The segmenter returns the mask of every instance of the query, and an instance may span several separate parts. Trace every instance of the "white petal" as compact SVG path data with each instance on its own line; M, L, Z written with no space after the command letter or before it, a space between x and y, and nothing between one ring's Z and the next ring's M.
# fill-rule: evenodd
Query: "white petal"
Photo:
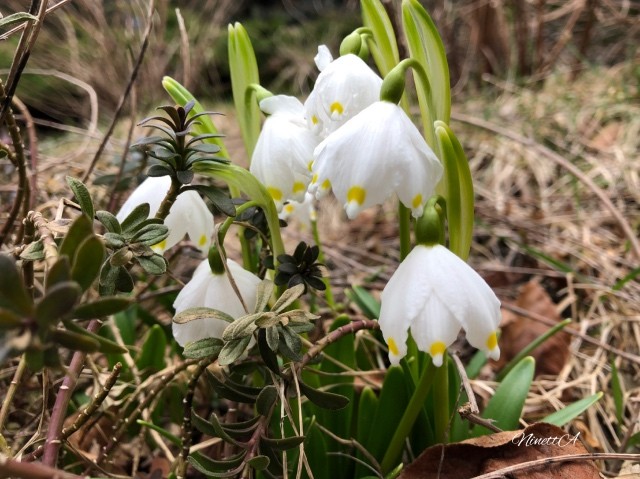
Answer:
M173 306L177 314L187 309L197 307L204 307L206 292L210 278L213 274L211 271L207 258L198 265L194 272L191 280L184 286L175 299Z
M330 52L330 51L326 45L320 45L318 48L318 53L314 58L317 68L322 71L334 60Z
M183 347L188 343L207 338L221 338L222 334L229 323L219 319L213 318L203 318L180 324L173 322L172 327L173 335L179 345Z
M299 118L301 121L304 117L304 106L296 97L285 95L273 95L275 96L268 97L260 101L259 105L261 110L268 115L281 114L289 115L294 118Z
M121 222L139 205L145 203L149 203L150 207L149 217L155 216L166 194L169 190L171 183L171 178L167 176L160 177L149 177L136 188L125 202L115 217Z
M206 204L196 191L189 190L179 195L178 200L184 198L185 207L187 208L187 233L192 243L197 246L204 255L208 254L215 228L213 216Z
M430 257L431 263L430 269L432 280L439 275L438 286L434 288L435 293L465 329L467 341L473 346L484 351L492 357L498 356L499 352L495 335L501 318L500 309L500 302L495 294L487 284L469 265L443 246L439 245L433 248L433 253ZM447 272L446 278L442 276L442 270Z
M445 349L449 347L456 339L461 328L460 324L436 295L431 295L427 300L424 308L412 323L411 328L412 335L417 345L420 350L429 353L432 357L434 365L438 367L442 365Z

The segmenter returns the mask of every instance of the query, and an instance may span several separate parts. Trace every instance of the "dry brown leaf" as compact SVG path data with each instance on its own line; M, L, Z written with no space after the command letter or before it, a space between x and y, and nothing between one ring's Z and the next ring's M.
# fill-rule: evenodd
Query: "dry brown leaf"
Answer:
M427 449L411 464L405 467L398 479L468 479L516 465L537 460L559 456L589 453L580 441L579 436L567 433L559 427L543 423L537 423L519 431L507 431L444 446L438 445ZM510 473L508 477L516 479L601 479L598 470L593 461L581 459L577 461L558 462Z
M508 311L503 311L503 327L499 343L501 352L500 360L495 363L496 369L500 369L510 361L531 342L547 331L549 327L532 319L514 314ZM530 354L536 359L536 375L557 375L561 371L569 357L570 336L561 332L548 339ZM549 296L537 281L530 281L523 286L515 303L518 307L557 322L562 320Z

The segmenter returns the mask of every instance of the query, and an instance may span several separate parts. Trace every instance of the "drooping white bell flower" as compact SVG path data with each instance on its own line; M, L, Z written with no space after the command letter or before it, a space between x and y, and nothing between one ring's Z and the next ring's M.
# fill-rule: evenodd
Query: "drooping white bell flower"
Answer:
M362 209L383 202L395 192L403 204L412 210L413 217L421 217L425 204L431 196L443 173L443 166L404 111L396 104L385 101L377 101L362 111L322 141L314 151L313 174L310 189L319 198L331 188L336 196L344 205L348 217L354 219Z
M407 349L406 343L409 329L419 349L430 354L436 366L441 366L446 349L454 342L461 327L465 330L468 343L485 352L490 358L498 359L500 354L496 333L500 320L500 302L486 282L466 263L442 245L417 245L404 260L393 275L382 292L379 325L388 345L390 362L395 365L406 355Z
M191 308L204 307L215 309L223 312L236 319L247 314L241 302L233 288L226 273L215 274L212 270L206 258L195 270L192 278L179 293L173 304L176 314ZM173 334L177 342L182 346L190 342L206 338L221 338L224 329L230 324L218 318L200 318L181 324L173 322L172 327ZM227 265L249 312L253 312L256 304L257 292L258 285L261 281L258 277L243 268L232 260L228 259Z
M320 45L315 60L320 72L313 90L305 103L306 118L312 130L323 139L344 124L348 120L379 99L382 80L361 58L353 54L348 54L333 60L331 54L325 45Z
M169 236L158 244L151 246L155 252L161 254L179 242L187 235L194 244L205 254L211 245L211 239L214 232L214 218L204 201L196 191L189 190L179 194L164 222L169 231ZM171 179L168 175L160 177L149 177L130 195L121 208L116 217L121 222L140 204L149 203L150 207L149 217L154 217L171 186Z
M309 129L304 117L304 108L301 102L293 96L277 95L265 99L260 102L260 108L269 115L265 121L252 156L250 171L260 182L264 184L280 212L285 201L291 199L302 202L310 180L310 166L313 159L313 151L318 143L316 136Z

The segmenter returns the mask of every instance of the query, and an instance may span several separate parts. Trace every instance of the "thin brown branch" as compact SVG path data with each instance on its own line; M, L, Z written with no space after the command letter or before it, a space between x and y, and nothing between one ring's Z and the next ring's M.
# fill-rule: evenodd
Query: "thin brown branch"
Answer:
M81 181L86 182L91 174L104 150L108 141L114 130L117 122L122 112L127 99L137 78L138 74L148 46L153 23L153 15L155 8L155 0L150 0L147 16L147 25L143 37L142 45L128 82L116 108L114 115L108 129L93 158L89 166L82 177Z
M25 217L27 212L31 207L31 205L35 205L37 200L37 176L38 154L38 140L33 117L30 113L28 108L18 97L14 97L12 103L18 112L24 119L24 123L29 143L30 173L29 177L30 191L29 201L24 201Z
M83 477L37 463L22 462L9 458L0 452L0 477L8 477L30 479L86 479Z
M359 319L336 329L320 340L311 348L306 353L299 364L300 371L308 362L321 353L324 348L348 334L352 334L363 329L379 329L379 324L377 321L366 319Z
M42 464L55 467L62 441L62 431L63 425L66 415L67 408L86 358L86 352L76 351L73 356L66 375L58 392L52 411L44 447ZM100 325L100 321L96 319L90 321L87 327L88 331L93 332L97 331Z
M26 28L29 22L24 22L5 33L0 36L0 41L6 40L12 35ZM61 0L60 2L47 8L45 14L51 13L61 7L72 0Z
M26 161L24 151L24 146L20 130L16 123L12 109L8 106L5 112L5 120L12 142L14 150L14 154L12 158L18 172L18 183L16 191L15 199L6 222L0 233L0 246L4 243L8 236L14 228L14 224L22 206L25 217L29 207L29 184L27 176ZM9 99L8 92L0 80L0 99L3 103ZM17 241L21 241L21 237L22 227L19 232Z

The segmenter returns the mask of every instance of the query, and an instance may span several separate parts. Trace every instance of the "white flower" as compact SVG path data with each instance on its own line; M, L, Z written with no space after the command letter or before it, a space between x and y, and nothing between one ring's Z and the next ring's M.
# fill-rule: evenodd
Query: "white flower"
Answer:
M392 364L397 364L407 353L406 343L409 328L419 349L432 355L434 365L440 366L447 347L454 342L461 327L465 329L467 341L473 346L486 352L489 357L497 360L500 354L496 333L500 320L500 302L489 286L471 267L442 245L429 246L417 245L400 265L382 292L379 324L389 348L389 358Z
M362 59L353 54L348 54L333 60L327 46L321 45L315 60L320 72L312 92L305 103L306 116L312 130L322 138L334 131L359 112L379 99L382 80Z
M236 319L247 314L240 300L233 289L226 273L213 274L206 258L195 270L192 278L184 287L177 296L173 305L177 314L190 308L205 307L221 311ZM206 338L221 338L224 330L230 323L214 318L203 318L190 321L183 324L172 323L173 334L177 342L182 346L190 342ZM253 312L256 304L257 290L258 285L261 281L258 277L246 270L232 260L227 260L227 265L249 312Z
M313 159L313 151L318 142L315 135L310 131L304 118L304 109L302 103L294 97L282 95L277 95L265 99L260 102L260 108L269 115L264 124L252 156L250 171L267 189L274 201L279 212L285 200L292 199L302 202L310 180L310 166Z
M214 218L204 201L196 191L189 190L179 194L164 222L169 231L169 237L152 247L155 252L161 254L179 242L187 234L192 242L206 255L211 244L211 239L214 232ZM169 176L149 177L130 195L116 216L121 223L134 208L144 203L149 203L150 207L149 217L154 217L158 210L171 185L171 179Z
M313 175L310 190L320 197L331 188L339 200L343 203L349 218L355 218L360 211L375 204L380 204L394 192L405 206L411 209L414 217L422 216L424 206L431 196L444 171L442 166L413 123L399 106L390 102L378 101L365 109L321 142L314 152Z
M314 203L315 199L313 195L307 192L303 202L291 201L286 204L279 215L279 218L283 220L288 221L292 219L296 221L305 228L311 229L311 222L317 220L317 214Z

